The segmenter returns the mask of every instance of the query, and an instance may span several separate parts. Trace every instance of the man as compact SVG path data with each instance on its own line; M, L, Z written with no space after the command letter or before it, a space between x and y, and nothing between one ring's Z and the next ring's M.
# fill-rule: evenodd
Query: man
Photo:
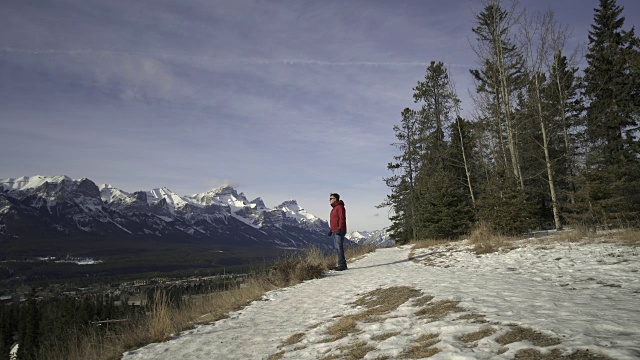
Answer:
M346 211L344 206L344 202L340 200L340 196L336 193L332 193L330 196L330 204L332 208L330 215L330 231L327 236L334 236L334 245L337 251L338 257L338 265L334 270L340 271L347 270L347 265L344 253L344 239L347 230L346 225Z

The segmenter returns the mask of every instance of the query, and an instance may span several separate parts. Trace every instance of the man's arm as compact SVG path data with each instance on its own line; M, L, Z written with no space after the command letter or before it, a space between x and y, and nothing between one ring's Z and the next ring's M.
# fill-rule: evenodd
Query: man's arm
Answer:
M346 228L347 230L346 223L346 209L343 207L341 207L339 214L339 231L340 231L344 234L346 234Z

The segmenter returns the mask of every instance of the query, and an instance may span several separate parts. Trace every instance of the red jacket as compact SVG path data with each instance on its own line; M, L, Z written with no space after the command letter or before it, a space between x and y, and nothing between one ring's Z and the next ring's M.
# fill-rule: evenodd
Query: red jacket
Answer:
M332 206L333 207L330 214L330 229L332 232L336 232L340 231L346 235L347 230L346 223L346 212L343 201L340 200L333 203Z

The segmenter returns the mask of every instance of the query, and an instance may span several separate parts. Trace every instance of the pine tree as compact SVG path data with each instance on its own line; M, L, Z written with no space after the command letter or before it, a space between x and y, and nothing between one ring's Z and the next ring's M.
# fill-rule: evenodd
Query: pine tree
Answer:
M21 327L19 333L18 344L19 342L18 357L21 360L35 359L39 348L41 338L40 325L41 316L35 296L35 292L30 295L25 306L21 309L20 322Z
M608 227L612 225L622 226L640 224L640 197L637 190L640 186L640 151L638 142L639 114L638 99L632 96L638 89L638 74L636 64L638 53L638 41L635 37L633 29L629 31L622 30L625 18L621 16L623 9L617 5L615 0L600 0L600 6L595 10L594 23L589 34L588 64L585 70L585 96L588 102L586 114L586 129L588 144L587 168L580 193L581 209L589 215L582 217L582 222L594 222Z
M453 132L455 126L452 115L455 107L459 101L452 89L447 71L442 62L432 61L427 69L424 81L420 81L414 89L414 100L422 105L420 113L420 128L422 145L421 164L416 182L415 202L416 206L416 229L420 237L425 237L439 239L454 238L469 231L473 216L472 203L469 196L468 183L458 181L460 172L451 162L452 158L451 152L460 152L459 141L454 149L445 135L449 131Z
M13 333L10 324L10 315L9 311L5 310L5 306L0 306L0 360L8 360L10 351L13 341Z
M510 12L502 8L499 0L488 0L482 12L477 15L477 26L471 30L477 35L477 44L474 49L480 61L484 66L480 69L474 69L470 71L476 82L477 92L486 94L486 103L482 105L486 114L485 119L493 122L492 126L487 126L487 129L493 129L493 142L497 145L494 157L498 169L509 169L519 188L524 187L518 143L517 123L513 113L513 107L516 94L522 86L523 72L523 63L522 56L511 38L511 34L518 20L512 8Z
M529 196L524 191L514 185L515 179L499 172L497 177L491 179L485 185L478 202L478 220L489 225L496 233L507 235L519 235L536 227L537 219L534 215L534 207Z
M580 81L577 75L578 67L570 66L567 57L556 51L553 57L553 61L549 66L549 79L543 92L544 102L550 119L556 124L555 128L556 134L561 137L551 143L562 145L556 148L554 159L555 168L553 172L557 174L557 184L559 189L560 202L566 204L574 204L576 188L575 178L578 174L578 154L581 132L577 130L581 125L580 113L583 107L581 99L578 93Z
M421 148L420 133L416 112L406 107L401 114L402 118L401 123L393 127L398 143L391 144L400 150L401 154L394 157L395 162L388 163L387 168L395 174L383 180L392 192L379 207L390 207L394 214L390 219L392 223L388 230L390 236L400 243L404 243L410 240L415 240L416 236L414 224L415 204L415 178L420 165Z

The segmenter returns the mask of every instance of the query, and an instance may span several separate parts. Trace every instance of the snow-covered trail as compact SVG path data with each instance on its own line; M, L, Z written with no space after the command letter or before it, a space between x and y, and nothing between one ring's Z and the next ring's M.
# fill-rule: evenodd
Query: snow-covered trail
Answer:
M440 351L429 359L512 359L519 349L535 349L543 353L559 348L563 354L587 350L618 359L640 359L640 280L638 255L629 248L615 249L626 253L609 262L602 254L612 250L612 245L595 244L577 247L553 246L548 249L534 249L528 246L503 254L488 254L479 257L461 245L444 247L439 251L424 249L415 252L415 261L408 260L410 247L380 249L349 265L349 271L331 273L326 277L268 293L264 298L220 321L181 333L168 342L152 344L124 354L124 359L265 359L269 358L306 359L338 358L352 347L367 347L365 359L384 359L409 358L408 352L424 334L437 332L440 340L433 347ZM346 315L361 313L363 308L353 303L371 291L399 286L420 289L423 294L435 296L431 304L444 300L460 301L457 309L436 318L415 314L425 306L408 301L377 321L359 323L357 331L339 339L332 339L327 334L328 329ZM556 339L559 344L545 347L538 347L525 340L502 345L496 340L516 325L532 329ZM492 329L489 334L473 341L465 340L464 336L484 329Z

